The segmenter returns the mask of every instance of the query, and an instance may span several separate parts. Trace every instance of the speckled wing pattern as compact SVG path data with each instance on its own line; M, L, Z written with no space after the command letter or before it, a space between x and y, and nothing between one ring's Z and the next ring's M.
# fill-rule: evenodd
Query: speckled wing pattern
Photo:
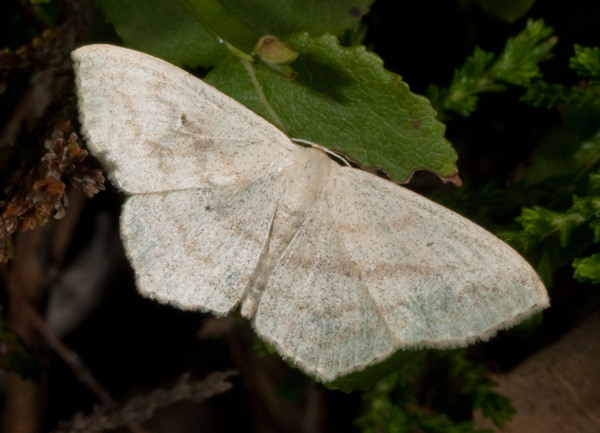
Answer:
M139 290L147 295L183 308L197 308L225 315L237 305L256 266L268 234L269 221L276 205L278 190L274 181L283 166L289 164L289 154L297 147L279 130L241 105L186 72L163 61L135 51L107 45L93 45L74 51L81 123L89 148L104 162L116 184L132 196L126 201L121 222L121 232L129 258L135 270Z
M401 348L451 348L490 338L499 330L513 325L549 305L547 293L537 274L521 256L493 235L459 215L406 189L371 174L332 163L320 195L305 222L276 264L262 297L255 318L256 331L299 365L326 381L381 361Z
M168 63L136 51L105 45L92 45L74 51L72 55L75 61L81 123L90 148L107 166L118 186L127 193L151 193L202 187L215 187L246 184L270 170L277 171L287 162L287 154L296 146L275 127L238 103L232 104L232 99L184 71Z
M366 172L339 165L320 150L296 146L279 130L235 101L174 66L138 52L110 46L87 46L74 52L82 123L91 150L106 162L116 184L131 195L124 207L120 229L142 293L185 309L198 309L223 315L239 307L245 317L252 318L255 331L312 376L327 382L379 362L401 348L462 346L492 336L498 330L510 326L548 305L547 293L534 270L510 247L470 221L404 188Z

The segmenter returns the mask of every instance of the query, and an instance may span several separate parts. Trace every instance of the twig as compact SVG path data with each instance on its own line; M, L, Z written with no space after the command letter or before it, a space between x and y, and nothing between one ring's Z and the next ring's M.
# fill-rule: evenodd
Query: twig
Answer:
M125 424L130 425L133 421L142 422L152 417L155 410L182 400L191 400L195 402L200 402L229 390L232 386L226 379L238 373L234 369L222 372L214 372L201 381L190 382L188 373L184 374L171 390L157 389L146 395L140 395L133 398L123 406L117 408L95 407L93 413L86 417L76 417L69 422L60 424L54 433L96 433L106 430L115 428Z
M99 398L103 405L109 408L117 406L117 403L108 392L95 378L92 372L84 363L78 355L64 344L56 335L41 316L31 308L30 313L31 323L46 340L52 348L59 356L71 369L79 381L84 384ZM142 426L134 422L125 423L132 432L137 433L148 433Z
M54 333L47 324L37 312L31 310L31 320L36 328L43 336L52 348L59 356L72 370L79 381L84 384L101 400L103 404L110 406L116 404L114 400L102 385L95 379L93 374L90 369L86 366L78 355L64 344Z

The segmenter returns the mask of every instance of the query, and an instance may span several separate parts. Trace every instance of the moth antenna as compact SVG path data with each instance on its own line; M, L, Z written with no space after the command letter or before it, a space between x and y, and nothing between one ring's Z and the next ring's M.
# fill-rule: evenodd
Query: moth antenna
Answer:
M348 161L344 157L337 153L321 145L305 140L295 138L291 138L291 142L292 141L298 144L307 145L311 147L318 148L332 157L337 160L342 160L343 164L349 167L352 167Z

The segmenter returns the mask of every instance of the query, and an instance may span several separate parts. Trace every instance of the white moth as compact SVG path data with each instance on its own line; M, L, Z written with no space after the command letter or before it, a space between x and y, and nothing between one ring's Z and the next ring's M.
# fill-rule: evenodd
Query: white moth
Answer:
M361 170L338 165L321 150L295 144L277 128L232 99L179 68L145 54L115 46L93 45L73 51L82 126L91 151L108 165L114 182L129 195L121 217L121 233L142 294L187 309L195 309L224 315L240 307L242 316L251 319L256 333L309 374L322 381L330 381L383 360L401 348L451 348L490 338L500 329L509 327L549 305L546 290L534 270L512 248L470 221L402 187Z

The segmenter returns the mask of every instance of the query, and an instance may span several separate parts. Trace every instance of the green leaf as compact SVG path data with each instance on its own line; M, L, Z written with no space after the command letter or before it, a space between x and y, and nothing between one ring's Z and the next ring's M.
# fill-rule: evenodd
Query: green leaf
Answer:
M232 19L224 15L230 15L261 36L270 35L281 37L304 31L317 37L326 33L338 35L351 28L368 12L373 0L331 0L327 1L317 0L254 0L250 2L241 0L184 0L191 8L200 12L213 23L219 22L219 28L229 31L235 30L233 25L220 25L221 19L210 19L210 17L220 17L225 20ZM236 40L224 39L235 44Z
M373 0L334 0L325 2L318 0L256 0L249 2L242 0L181 0L168 2L159 0L97 0L98 6L128 46L164 59L174 64L207 68L213 67L232 53L226 47L233 47L241 53L249 54L261 36L269 35L284 36L300 31L307 31L318 35L326 33L340 34L349 29L367 13Z
M357 22L353 27L349 29L343 34L339 36L340 43L345 46L365 45L365 41L367 36L368 29L368 25L363 22Z
M572 69L576 70L581 77L588 77L592 78L591 83L595 85L599 84L598 78L600 77L600 48L596 47L590 48L585 48L578 45L574 45L575 52L575 56L571 57L569 65Z
M308 140L346 153L364 165L387 169L391 176L400 181L407 180L415 169L426 169L437 173L443 178L450 178L456 174L456 154L448 141L443 138L445 126L435 120L435 113L426 99L413 94L399 76L385 71L379 58L360 47L342 48L332 36L316 38L303 34L290 37L287 41L300 56L291 69L257 61L245 62L243 52L236 56L216 42L215 37L223 39L231 46L250 52L262 32L284 34L297 28L308 27L315 32L340 31L351 27L368 8L370 1L352 2L345 0L321 2L313 8L299 7L302 2L266 0L254 2L250 11L242 0L210 1L183 0L185 8L176 2L160 2L156 0L132 0L124 3L113 0L99 0L100 7L128 44L177 64L209 66L219 64L207 77L207 81L266 118L292 137ZM305 10L296 14L298 8Z
M291 77L260 62L249 63L237 58L231 58L221 64L206 77L206 81L245 105L271 122L291 137L303 139L346 153L364 165L385 168L397 181L407 180L416 169L427 169L447 178L456 173L456 153L444 136L445 126L435 119L436 114L427 99L412 93L399 76L384 69L380 58L360 46L348 48L340 46L335 37L328 35L316 38L303 34L297 34L286 40L300 55L292 65L294 71Z
M573 261L573 266L575 269L574 278L581 282L590 282L594 284L600 284L600 254L593 254L592 256L584 258L578 258Z
M230 53L224 45L219 43L208 31L204 29L193 15L176 1L148 0L97 0L96 4L103 13L106 19L113 24L117 33L124 41L130 47L164 59L173 64L207 68L226 58Z
M261 35L259 31L252 26L252 21L248 22L241 16L232 11L222 0L176 0L189 11L191 15L197 19L198 25L202 25L217 41L222 41L226 44L248 55L252 48Z

